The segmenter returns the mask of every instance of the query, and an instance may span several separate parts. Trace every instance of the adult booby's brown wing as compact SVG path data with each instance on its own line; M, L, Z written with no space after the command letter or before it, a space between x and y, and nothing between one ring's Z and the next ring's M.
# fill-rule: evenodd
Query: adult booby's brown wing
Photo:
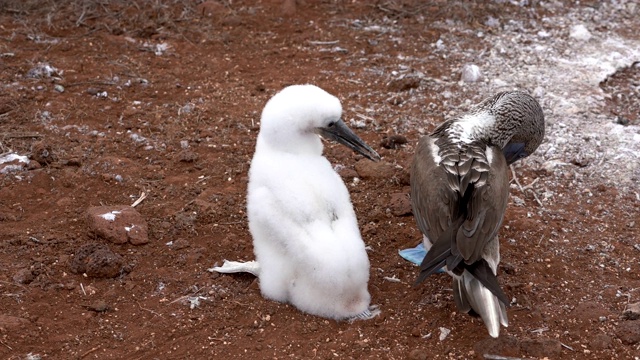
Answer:
M460 275L465 269L473 274L503 302L507 303L507 298L499 287L495 274L489 268L487 261L483 256L493 256L485 253L486 245L496 236L504 214L508 197L508 179L506 163L500 150L486 145L480 142L472 142L461 145L447 143L446 139L434 137L424 137L418 142L411 172L411 190L413 211L419 228L430 240L433 245L421 266L421 272L416 282L420 282L444 265L455 274Z

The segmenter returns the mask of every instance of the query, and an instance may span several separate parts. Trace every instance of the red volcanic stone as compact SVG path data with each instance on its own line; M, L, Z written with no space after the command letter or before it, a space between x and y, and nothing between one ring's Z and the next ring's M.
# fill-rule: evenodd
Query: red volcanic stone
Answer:
M90 231L96 236L107 240L116 244L123 244L129 242L134 245L141 245L149 242L148 235L148 227L146 222L140 213L130 206L126 205L120 205L116 206L106 206L92 207L87 210L87 221Z

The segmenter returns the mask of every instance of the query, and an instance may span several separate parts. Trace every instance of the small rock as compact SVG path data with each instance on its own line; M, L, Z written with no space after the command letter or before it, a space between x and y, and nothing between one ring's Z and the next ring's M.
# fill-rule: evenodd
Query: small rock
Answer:
M395 169L393 165L389 163L382 161L378 162L374 162L367 159L362 159L355 164L355 168L360 178L364 180L369 179L391 179L395 173Z
M186 240L181 238L176 240L173 243L172 249L177 250L185 249L186 248L190 246L190 243Z
M412 214L412 209L409 194L403 193L396 193L391 195L388 206L391 211L392 215L397 216L403 216Z
M394 92L398 92L407 91L411 89L418 88L420 84L421 80L418 76L403 76L392 80L388 83L387 87L389 91Z
M127 106L123 111L122 116L126 118L133 117L131 116L137 115L142 113L143 112L134 106Z
M196 10L199 15L206 17L218 17L226 13L224 5L223 5L217 1L213 1L209 0L202 3L196 6Z
M127 205L121 205L117 206L108 206L92 207L87 210L87 219L89 231L95 235L110 241L116 244L123 244L129 242L134 245L141 245L149 242L148 235L148 227L146 222L142 216L133 208Z
M450 334L451 330L447 328L443 327L441 327L439 328L440 332L439 339L441 341L445 340L448 335Z
M540 31L538 31L536 35L541 39L546 39L552 36L551 35L549 32L542 30Z
M182 150L177 156L177 160L180 162L191 163L195 162L199 159L199 155L196 153L192 151L188 150Z
M39 63L34 67L27 72L26 77L31 78L43 78L58 77L62 76L63 71L59 70L47 63Z
M543 87L539 86L533 90L533 91L532 95L537 98L539 99L543 98L545 94L545 90Z
M500 263L500 268L507 274L512 275L516 275L518 274L518 270L514 265L507 263L502 263L501 265Z
M410 360L425 360L427 359L427 355L425 350L423 349L414 349L409 353L408 358Z
M341 178L350 180L358 177L358 174L354 169L345 167L340 167L337 171Z
M582 320L592 321L599 320L600 317L607 317L611 315L611 312L605 308L599 303L594 301L586 301L578 304L570 314L577 319Z
M520 346L523 352L528 355L531 356L543 358L544 357L555 357L561 354L562 350L562 345L560 341L555 339L541 338L537 338L533 339L525 339L520 342Z
M30 269L21 269L13 276L13 280L17 283L22 284L27 284L31 283L35 278L35 276L33 273Z
M98 300L96 301L90 305L85 305L85 306L88 310L100 313L108 311L110 308L106 303L106 302L102 300Z
M367 236L372 236L377 234L377 230L378 226L374 223L371 222L366 224L362 227L362 234L363 234Z
M206 212L217 209L219 203L223 198L218 188L213 187L209 187L200 193L196 198L194 203L200 212ZM187 226L191 226L191 220L185 219L183 215L180 215L180 218L177 219L186 224Z
M591 163L591 159L587 158L588 157L581 155L583 154L579 154L571 160L571 162L572 164L577 166L581 168L586 167Z
M92 243L85 245L78 249L69 264L71 272L78 274L85 274L89 277L98 278L114 278L126 271L123 258L119 255L111 251L109 247L103 244Z
M477 65L473 64L467 64L463 66L461 73L461 80L466 83L471 83L476 82L482 79L482 74L479 67Z
M357 119L351 119L350 122L350 126L355 129L363 129L367 126L365 121L360 119L356 120Z
M594 350L602 350L607 349L611 347L613 341L611 337L605 334L597 334L591 339L590 343L590 347Z
M525 205L525 201L521 198L517 196L513 195L511 195L512 200L515 206L517 206L521 207Z
M575 25L571 27L570 33L569 36L574 39L580 41L586 41L590 40L592 36L588 29L584 26L584 25L580 24L579 25Z
M625 320L636 320L640 318L640 302L635 302L637 303L628 304L625 309L623 313L623 316Z
M495 87L500 88L508 86L509 84L508 82L501 79L496 79L498 78L491 80L495 86Z
M195 109L195 105L191 104L192 103L187 103L187 104L181 107L178 111L178 115L191 113Z
M380 144L380 146L381 146L388 149L396 149L405 144L408 142L406 137L401 135L390 135L392 136L385 137Z
M397 94L390 97L386 100L389 104L394 105L400 105L406 101L401 95Z
M60 93L63 93L65 89L62 85L58 84L54 85L54 90Z
M89 94L94 96L98 95L101 91L101 90L94 88L89 88L85 91Z
M484 23L485 25L486 26L495 28L499 28L500 26L500 20L492 16L488 16Z
M616 116L614 121L616 124L626 126L630 124L630 120L622 116Z
M32 160L27 164L27 169L30 170L34 170L41 169L42 167L42 166L38 161Z
M15 329L23 329L25 325L29 325L30 321L24 318L17 317L13 316L0 314L0 329L6 329L4 330Z
M315 332L318 330L318 326L316 322L313 322L309 323L308 327L310 331Z
M513 357L521 355L518 340L514 337L507 335L501 335L500 337L496 338L487 337L487 338L476 343L473 348L474 352L477 354L476 359L485 359L484 355L487 354L494 355L498 355L506 357Z
M40 165L45 166L57 161L57 157L54 152L51 145L41 141L32 145L31 150L31 156L33 160L37 161Z
M616 335L624 344L629 345L634 345L640 342L640 320L635 320L631 321L626 321L619 324L615 331Z

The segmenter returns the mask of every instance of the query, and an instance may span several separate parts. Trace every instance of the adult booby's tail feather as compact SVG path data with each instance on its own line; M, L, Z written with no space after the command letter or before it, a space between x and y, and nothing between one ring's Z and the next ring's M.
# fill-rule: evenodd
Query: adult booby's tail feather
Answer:
M446 264L449 270L456 268L458 264L462 261L462 257L458 255L457 256L452 254L452 246L455 246L455 242L457 231L464 221L464 217L460 217L449 226L449 227L434 243L427 253L420 266L420 272L414 284L414 285L418 285L430 275L437 272L440 269Z
M465 269L474 277L486 288L498 298L503 304L508 305L509 301L506 295L501 288L496 276L491 269L488 263L483 259L481 259L473 264L465 266Z
M481 317L490 335L496 339L499 335L501 324L507 328L508 322L505 303L500 300L474 276L466 270L462 276L454 278L454 297L456 304L460 310L468 312L472 310Z

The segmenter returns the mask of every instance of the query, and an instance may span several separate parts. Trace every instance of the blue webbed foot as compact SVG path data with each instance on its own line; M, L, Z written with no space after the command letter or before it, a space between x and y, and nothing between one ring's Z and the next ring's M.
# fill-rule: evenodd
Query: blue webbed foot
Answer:
M421 264L427 253L427 251L425 250L423 242L420 242L416 247L407 249L399 250L398 252L400 256L406 260L411 262L417 265ZM436 272L440 273L444 272L444 269L441 269Z

